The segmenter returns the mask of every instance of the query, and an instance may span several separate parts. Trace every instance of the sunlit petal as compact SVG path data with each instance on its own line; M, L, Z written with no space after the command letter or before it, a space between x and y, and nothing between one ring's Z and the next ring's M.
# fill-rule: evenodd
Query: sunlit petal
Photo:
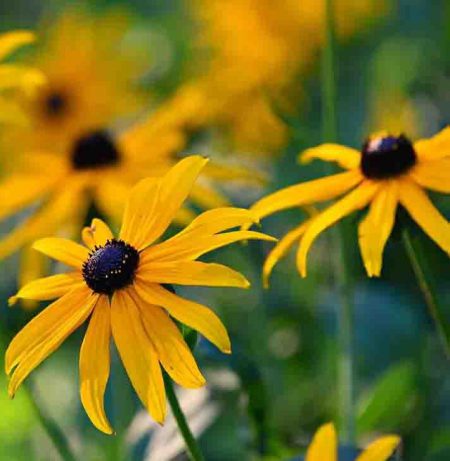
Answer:
M79 269L81 269L83 264L89 257L89 249L70 240L62 238L51 237L49 238L44 238L36 241L33 245L34 249L56 260Z
M394 452L401 440L400 437L393 435L389 435L380 438L370 444L362 454L357 457L356 461L387 461Z
M335 162L343 168L351 170L358 168L361 158L361 153L357 150L342 145L334 144L323 144L316 147L307 149L299 155L299 160L303 163L308 163L314 159L318 159L329 162Z
M317 431L306 453L305 461L337 461L337 438L335 428L331 422L320 427Z

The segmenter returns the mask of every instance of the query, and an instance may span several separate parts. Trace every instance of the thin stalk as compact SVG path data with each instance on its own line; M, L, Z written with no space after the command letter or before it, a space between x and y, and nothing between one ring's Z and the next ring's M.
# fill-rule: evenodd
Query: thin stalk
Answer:
M186 420L186 418L181 408L174 390L172 382L169 377L165 374L165 384L167 396L174 417L181 434L185 442L189 458L193 461L205 461L199 446L190 429Z
M40 406L37 400L34 392L31 386L24 384L23 386L26 391L28 399L38 420L55 447L62 460L67 461L76 461L76 459L63 432L58 426L53 419L46 415Z
M406 227L402 232L402 240L403 244L424 299L437 330L439 338L447 358L450 359L450 324L445 318L443 309L436 294L434 286L432 274L427 263L424 252L419 239L413 239L409 231Z
M21 385L37 418L48 437L49 437L63 461L76 461L76 459L72 452L66 437L56 423L48 416L45 413L35 398L31 385L25 383ZM1 350L5 350L8 342L9 335L4 331L2 319L0 319L0 346Z
M337 231L333 233L335 244L338 249L335 266L337 282L340 296L340 302L337 313L338 321L338 340L339 348L338 371L338 383L339 417L341 425L340 433L344 442L351 444L354 440L354 406L353 385L354 381L353 360L353 290L347 257L346 233L343 222L337 226ZM323 137L325 142L336 142L338 138L336 77L335 29L333 0L326 0L326 11L324 35L325 41L322 56L322 73ZM327 173L333 172L328 169Z

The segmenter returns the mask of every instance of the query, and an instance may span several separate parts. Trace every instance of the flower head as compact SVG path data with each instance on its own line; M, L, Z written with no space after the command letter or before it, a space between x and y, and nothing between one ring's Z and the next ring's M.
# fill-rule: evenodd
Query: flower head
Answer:
M412 143L405 135L394 135L386 133L378 133L370 137L363 145L361 151L335 144L325 144L305 151L300 158L305 163L315 159L334 162L347 170L346 172L288 187L262 199L252 206L252 211L260 218L284 209L307 205L332 199L348 192L344 197L286 235L268 257L264 269L266 280L275 264L296 241L300 240L297 256L297 266L302 276L306 276L306 260L309 249L314 241L321 232L349 214L370 205L369 213L359 225L359 245L366 270L369 276L380 276L383 250L394 225L398 205L402 205L429 237L446 252L450 253L450 225L434 206L424 191L425 188L444 193L450 193L450 128L446 128L435 136Z
M145 101L144 95L138 90L137 80L149 66L142 46L126 41L131 29L130 15L125 11L112 9L102 15L91 13L81 7L71 7L54 19L43 21L40 45L30 60L31 64L41 69L46 76L46 83L35 97L24 101L22 105L31 125L27 130L16 129L6 133L4 141L9 150L13 150L20 153L35 150L51 149L56 151L67 150L76 138L88 131L107 126L121 118L132 115L142 108Z
M106 433L113 432L103 409L103 397L109 374L109 342L112 335L123 363L138 396L156 421L164 422L166 408L165 393L160 364L175 381L185 387L201 387L205 382L189 349L171 317L198 331L225 353L231 353L230 342L223 324L209 308L181 297L168 289L167 285L190 285L248 287L249 283L241 274L223 265L196 261L198 257L212 250L240 240L253 239L274 240L263 234L250 231L222 232L228 229L254 222L253 215L247 210L236 208L219 208L203 213L181 232L165 241L155 243L166 230L191 190L195 180L208 160L194 155L181 161L160 179L152 178L143 180L134 187L126 204L121 230L117 239L103 221L94 218L91 226L84 229L82 235L85 246L60 238L44 238L34 243L35 249L71 267L70 272L36 280L22 287L9 303L13 303L19 298L46 300L59 298L33 319L12 341L6 353L6 372L11 375L9 392L12 396L29 373L54 351L70 334L90 317L89 324L80 352L80 388L82 404L96 427Z
M21 65L7 63L0 63L0 90L18 90L30 97L38 87L43 85L45 81L43 74L36 69ZM34 42L35 38L34 33L27 31L15 31L0 34L0 61L4 60L20 47ZM14 122L22 124L27 121L25 115L16 103L2 94L0 96L0 121L5 122Z
M320 427L317 431L307 451L305 461L337 461L337 438L335 428L331 422ZM380 438L371 443L354 461L386 461L394 452L400 442L400 438L395 435L388 435Z

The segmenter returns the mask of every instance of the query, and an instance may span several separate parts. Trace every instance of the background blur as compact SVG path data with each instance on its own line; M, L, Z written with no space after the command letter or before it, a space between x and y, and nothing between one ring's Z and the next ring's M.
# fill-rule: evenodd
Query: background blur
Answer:
M320 238L311 254L309 278L300 280L292 254L275 268L268 291L261 287L261 265L270 246L254 242L220 251L214 258L244 272L252 282L252 289L192 289L184 291L214 308L227 326L233 345L233 354L225 357L202 339L195 352L208 380L207 392L190 390L182 398L193 427L201 433L200 442L207 460L289 460L301 456L317 426L336 418L336 299L327 238ZM356 226L350 226L354 233L352 259L356 298L356 385L359 442L362 446L378 434L393 432L403 437L403 459L410 461L450 460L450 370L396 232L386 248L382 278L375 280L366 278L356 244ZM358 147L369 133L382 128L405 131L414 138L431 135L450 122L450 2L446 0L392 0L359 16L343 15L352 23L339 38L338 60L339 74L338 90L340 142ZM81 460L149 460L184 459L171 422L162 429L153 425L142 410L115 354L105 406L118 435L109 437L95 430L84 413L78 398L78 354L83 331L78 331L31 376L36 398L67 435ZM251 136L252 128L243 133L244 124L252 124L254 113L233 101L232 114L249 113L244 120L237 120L233 134L228 122L208 126L192 139L188 152L241 160L266 173L270 180L260 187L224 189L233 204L246 207L265 193L324 173L320 163L299 167L295 158L302 149L321 142L319 45L306 53L302 65L296 65L289 83L275 96L272 110L282 127L282 141ZM143 72L134 83L140 89L141 114L161 106L183 83L202 76L214 47L205 45L201 1L175 0L113 1L89 1L87 10L100 17L113 7L127 13L128 28L123 53L139 44ZM22 391L10 402L6 390L6 378L0 373L0 460L50 460L59 459L33 412L31 403ZM45 33L67 7L75 7L78 2L17 0L0 2L1 31L26 27ZM423 239L450 322L449 259L416 228L416 238ZM35 313L17 308L10 310L4 300L0 308L0 319L12 336ZM16 289L17 256L1 262L0 299L6 300ZM278 237L298 222L302 212L290 211L265 220L263 230ZM227 24L230 41L252 33L237 8ZM320 26L312 22L307 34L293 34L292 54L308 48L314 29L320 36ZM450 202L446 196L431 196L447 218L450 214ZM265 1L268 18L286 0ZM371 3L347 0L343 9ZM278 123L265 129L267 135L279 129ZM4 149L0 156L8 163L10 153ZM301 57L292 55L287 60L294 63ZM313 11L319 2L307 1ZM356 224L360 216L349 217Z

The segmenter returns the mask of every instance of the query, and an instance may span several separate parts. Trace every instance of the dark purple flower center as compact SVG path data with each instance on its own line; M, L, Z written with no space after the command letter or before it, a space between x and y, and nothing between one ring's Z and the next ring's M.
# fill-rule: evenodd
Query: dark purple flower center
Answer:
M395 177L405 173L416 163L417 156L413 146L409 139L403 135L397 136L389 136L373 138L366 141L363 146L360 166L363 173L367 178L374 179L385 179Z
M105 245L97 247L90 253L89 257L83 265L82 272L85 282L94 292L104 294L111 295L114 291L125 287L129 285L133 282L135 274L139 261L139 253L133 246L121 240L112 239L107 241Z
M74 144L71 156L73 168L79 170L92 169L115 165L120 161L120 154L111 136L105 131L98 130L86 134L78 139Z
M67 111L68 105L68 101L67 97L63 92L59 92L55 91L50 93L45 97L43 101L44 109L46 115L51 118L55 118L60 116Z

